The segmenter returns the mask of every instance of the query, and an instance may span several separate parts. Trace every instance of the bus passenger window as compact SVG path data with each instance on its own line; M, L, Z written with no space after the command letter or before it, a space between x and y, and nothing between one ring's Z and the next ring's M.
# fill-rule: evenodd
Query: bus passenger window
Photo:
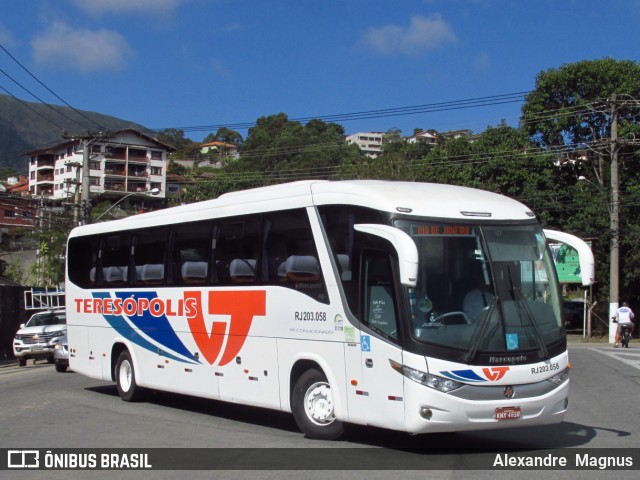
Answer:
M211 222L203 221L179 225L173 232L172 250L170 256L170 262L172 270L172 283L178 285L204 284L209 283L209 263L216 240L212 236L213 230Z
M359 289L360 253L362 247L363 237L354 230L354 225L371 223L376 224L385 222L379 212L371 209L350 205L323 205L318 208L337 269L340 281L351 313L359 319L361 314L359 305L360 299Z
M69 278L74 284L82 288L95 288L99 279L98 276L98 256L100 243L99 237L94 236L88 237L79 237L71 238L69 244L67 261Z
M135 236L134 252L134 256L136 279L136 283L142 285L160 285L165 283L165 261L168 231L164 228L152 228L139 231Z
M224 285L235 285L239 283L254 283L258 281L259 265L257 261L261 243L260 237L261 231L261 215L252 215L241 217L235 217L231 219L222 219L217 224L220 234L216 242L214 255L215 263L215 269L219 284Z
M267 283L293 289L323 303L328 303L328 296L309 219L306 209L298 209L273 213L267 215L264 222L265 240L263 244L263 270L262 279Z
M120 235L110 235L104 239L102 250L102 285L98 284L98 286L106 286L123 285L127 283L129 279L129 262L131 249L129 236L125 234Z

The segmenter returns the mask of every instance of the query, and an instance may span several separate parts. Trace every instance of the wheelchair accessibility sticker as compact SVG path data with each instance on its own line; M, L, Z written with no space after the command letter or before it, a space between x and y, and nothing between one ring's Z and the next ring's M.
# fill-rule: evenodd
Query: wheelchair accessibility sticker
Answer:
M517 334L509 333L511 334L506 334L506 340L507 350L517 350L519 346L519 341L518 336Z
M364 352L370 352L371 350L370 340L370 336L366 335L362 335L361 338L361 350Z

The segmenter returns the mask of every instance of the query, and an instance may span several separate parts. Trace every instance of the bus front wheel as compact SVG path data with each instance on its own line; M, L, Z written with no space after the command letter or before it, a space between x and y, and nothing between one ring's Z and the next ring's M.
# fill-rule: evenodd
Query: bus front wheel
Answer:
M116 378L118 394L124 401L133 402L140 400L142 396L142 388L136 384L136 378L133 364L130 353L126 350L124 350L119 355L116 366Z
M308 438L327 440L333 440L339 438L344 432L344 424L335 418L335 405L333 392L330 385L324 375L316 369L309 369L298 378L292 392L292 413L299 428Z

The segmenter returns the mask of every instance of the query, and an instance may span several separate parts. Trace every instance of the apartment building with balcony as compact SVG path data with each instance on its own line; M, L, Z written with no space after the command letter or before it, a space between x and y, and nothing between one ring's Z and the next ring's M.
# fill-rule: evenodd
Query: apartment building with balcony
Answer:
M161 191L154 199L166 199L166 185L168 157L174 148L134 129L124 129L110 134L108 137L100 137L94 141L70 140L42 147L26 154L29 158L29 192L31 196L43 198L53 201L68 202L78 204L81 192L84 148L89 148L89 171L90 197L92 201L115 200L119 197L138 193L146 197L145 193L157 188Z
M356 144L364 154L372 158L376 158L382 154L382 146L384 142L385 133L379 132L358 132L345 137L345 141L349 144Z

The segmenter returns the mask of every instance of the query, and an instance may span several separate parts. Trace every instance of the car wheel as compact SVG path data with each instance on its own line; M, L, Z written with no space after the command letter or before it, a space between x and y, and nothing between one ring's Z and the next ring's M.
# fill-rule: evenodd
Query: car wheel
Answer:
M21 358L18 358L19 366L23 367L26 366L27 362L27 359L23 357L19 357Z
M133 402L141 400L143 393L143 389L136 384L136 377L134 368L130 353L126 349L120 353L116 366L115 377L116 375L117 388L119 395L124 401Z
M63 373L67 371L67 366L68 365L57 362L55 362L55 368L57 372Z
M316 369L309 369L302 374L296 382L292 394L292 412L299 429L310 438L316 439L331 440L339 438L344 432L344 424L335 418L335 406L332 389L324 375Z

